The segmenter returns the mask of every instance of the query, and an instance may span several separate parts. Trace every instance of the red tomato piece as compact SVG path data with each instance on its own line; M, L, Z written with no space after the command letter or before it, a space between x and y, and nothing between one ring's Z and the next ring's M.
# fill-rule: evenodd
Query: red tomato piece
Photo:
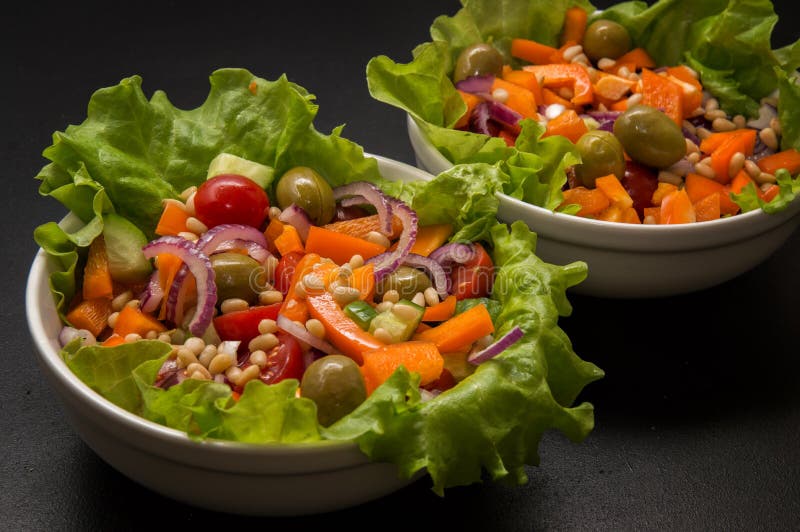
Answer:
M303 352L299 342L293 336L279 331L276 335L280 341L280 344L271 350L267 355L267 364L262 370L260 379L267 384L277 383L283 380L292 378L300 380L304 371Z
M245 310L232 312L215 317L213 321L215 329L222 340L227 341L233 341L240 340L245 347L249 341L259 335L258 326L261 320L266 319L276 320L282 303L274 303L276 304L261 306L255 306Z
M304 254L299 252L293 252L281 257L276 267L274 274L274 282L273 284L276 290L278 290L285 296L291 286L291 282L298 263L303 258Z
M208 179L199 186L194 198L196 217L209 228L223 224L242 224L260 228L267 217L269 206L269 200L267 194L260 186L250 179L241 175L223 174Z
M486 297L490 295L494 281L494 267L492 259L480 243L474 243L477 250L476 257L470 261L461 265L455 267L452 274L452 292L458 300L471 298Z

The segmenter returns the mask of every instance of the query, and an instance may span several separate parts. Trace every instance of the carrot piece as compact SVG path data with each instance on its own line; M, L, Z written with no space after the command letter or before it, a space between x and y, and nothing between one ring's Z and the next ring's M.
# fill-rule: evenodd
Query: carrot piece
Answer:
M305 248L307 252L319 254L320 256L329 258L338 264L347 263L356 253L366 260L386 251L386 247L369 241L342 233L316 226L310 226Z
M119 345L124 343L124 338L118 334L112 334L100 344L105 347L111 347Z
M100 335L107 325L108 317L112 314L111 301L107 298L103 297L89 300L83 300L67 313L65 317L68 323L73 327L77 329L85 329L89 331L96 337Z
M498 77L494 77L491 88L492 94L497 89L503 89L508 93L508 98L505 102L505 105L521 114L525 118L536 118L538 115L538 108L534 93L528 89L507 81Z
M428 256L433 251L442 246L453 233L453 228L452 224L438 224L422 226L418 227L417 236L415 242L409 252L424 256Z
M470 117L474 109L482 100L479 96L459 90L458 91L467 108L464 114L459 119L454 126L457 129L468 127Z
M662 202L664 197L669 194L678 190L678 187L670 183L663 182L659 182L656 189L651 198L651 202L653 205L660 206Z
M328 291L317 295L312 295L306 299L309 314L324 325L327 340L343 353L359 364L364 363L363 354L377 349L385 345L370 334L359 327L354 321L347 317Z
M114 333L124 338L128 334L134 333L144 337L151 331L162 332L168 330L165 326L153 316L133 306L125 306L119 313L113 329Z
M464 345L470 344L483 337L494 332L494 326L485 305L479 304L462 313L455 316L430 329L424 331L414 338L418 340L433 342L440 352L451 352Z
M580 186L563 191L564 199L561 206L572 204L578 204L581 208L576 215L580 216L587 216L597 214L604 210L610 205L610 201L606 195L600 189L590 189Z
M579 44L583 42L588 20L588 12L581 7L575 6L568 9L565 14L565 18L560 40L562 44L569 42L573 42Z
M113 282L110 274L109 265L104 239L102 234L92 241L90 245L86 264L84 268L84 274L82 291L83 299L107 298L112 300L113 296Z
M282 255L286 255L295 252L303 253L305 251L303 243L297 230L295 227L289 224L283 224L282 232L278 237L274 239L273 243L277 250Z
M636 69L651 68L655 68L656 64L653 58L647 52L644 48L638 47L630 50L616 59L616 63L621 64L633 64Z
M457 297L454 295L449 295L441 302L433 306L426 308L423 314L422 321L426 322L430 321L439 322L449 319L454 315L456 309Z
M683 103L683 92L681 87L667 77L657 74L651 70L644 68L641 73L642 89L642 104L663 110L677 125L681 126L684 118Z
M526 39L516 38L511 40L511 55L537 65L545 65L551 63L551 59L553 55L558 53L558 49L532 40Z
M574 106L583 105L592 103L594 98L591 79L585 66L577 63L569 63L567 64L529 65L522 67L524 70L532 72L538 77L543 78L542 85L545 87L556 87L571 86L573 90L574 94L570 101Z
M593 90L595 95L610 100L607 104L608 105L628 94L635 83L634 81L611 74L598 72L598 79L593 85Z
M159 221L155 230L156 234L162 236L175 236L182 232L187 231L186 224L189 215L177 202L167 201L164 205Z
M626 209L633 206L633 201L626 189L623 186L615 174L610 174L605 176L599 177L595 180L596 187L602 191L609 199L612 203L617 204Z
M298 283L302 281L303 277L312 271L315 264L319 264L321 257L315 253L307 253L300 259L296 265L290 282L288 291L282 303L279 313L294 321L305 323L308 317L308 309L305 300L297 294L295 287Z
M665 224L676 224L691 223L696 221L696 213L685 189L681 189L665 196L661 204L660 223Z
M715 180L723 184L730 182L732 177L729 173L730 161L736 152L742 152L746 156L752 155L756 141L756 130L752 129L737 129L738 134L730 136L720 145L711 152L711 167L715 173Z
M581 136L588 131L588 128L582 119L575 110L567 109L555 118L548 121L545 132L542 136L545 137L555 135L561 135L569 139L571 142L576 143Z
M334 222L321 226L326 229L359 238L365 238L369 232L380 232L381 228L380 220L378 215L374 214L349 220ZM393 216L392 221L392 231L388 238L395 239L399 237L403 228L402 223L398 217Z
M503 79L509 82L525 88L532 92L535 100L537 104L543 103L542 87L541 87L535 74L531 72L519 69L521 70L509 70L503 73Z
M758 167L764 172L774 175L777 170L784 168L793 176L800 172L800 152L793 148L789 148L761 158L757 162Z
M544 105L559 104L563 106L568 109L574 109L575 107L572 102L560 96L554 91L545 87L546 88L542 88L542 100Z
M779 185L771 184L766 190L761 192L761 199L768 203L779 193L780 189Z
M420 374L420 385L426 385L438 379L444 368L444 359L434 343L414 340L394 344L386 345L375 350L363 353L363 364L360 368L366 385L366 390L368 395L389 378L400 366L404 366L409 372Z
M645 224L650 218L650 223L656 224L660 224L660 207L645 207L643 210L643 216Z
M708 221L717 219L721 217L720 204L720 195L717 193L713 193L708 195L700 200L693 203L697 222Z

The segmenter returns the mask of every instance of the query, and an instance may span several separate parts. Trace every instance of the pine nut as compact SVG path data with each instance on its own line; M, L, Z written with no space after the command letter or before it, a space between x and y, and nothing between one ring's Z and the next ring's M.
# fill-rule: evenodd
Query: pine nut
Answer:
M271 333L265 333L267 334L262 334L249 341L248 348L250 352L258 350L269 351L280 343L275 335Z
M189 379L200 380L211 380L210 374L209 376L207 376L201 371L197 370L190 374L188 376Z
M195 201L196 189L186 198L185 203L185 210L191 217L196 215L195 205Z
M208 368L209 372L213 375L222 373L226 370L233 365L234 361L230 355L226 353L218 353L210 362Z
M593 75L590 69L592 69L590 60L585 53L580 53L574 57L571 61L571 63L580 64L587 67L590 79L592 79ZM596 76L595 79L596 81Z
M375 244L388 248L392 244L387 237L381 233L376 231L371 231L365 235L364 239Z
M208 227L201 221L193 216L191 216L187 219L185 224L187 229L192 232L198 234L202 234L208 231Z
M747 119L743 116L743 115L739 114L734 116L732 120L735 125L736 125L737 129L741 129L745 127Z
M338 283L342 286L350 286L350 282L353 275L353 271L352 267L348 264L344 264L338 269L337 274L337 279Z
M759 137L764 144L769 148L773 150L778 150L778 141L777 136L774 129L768 127L763 129L759 133Z
M124 338L124 343L133 343L142 339L141 335L137 333L128 333Z
M275 333L278 329L276 321L272 319L262 319L258 325L258 333L263 334Z
M155 330L151 330L146 333L145 338L149 340L153 340L157 339L159 333Z
M230 298L225 300L221 302L220 309L223 314L228 314L232 312L247 310L249 306L248 302L243 299L239 298Z
M411 301L419 306L424 307L425 305L425 298L423 292L419 292L415 294Z
M160 333L157 339L162 342L167 343L171 343L171 338L168 333Z
M401 320L406 322L410 322L416 319L418 315L418 311L413 307L406 304L400 303L402 304L397 304L392 307L391 312L397 316Z
M180 196L185 202L190 197L197 191L197 187L195 186L190 186L181 192Z
M198 362L197 358L193 352L188 349L184 347L181 347L176 350L176 359L180 368L187 367L191 364Z
M638 74L634 72L630 72L632 73L628 74L627 79L631 81L639 81L640 77L639 74Z
M743 168L745 163L745 156L743 152L734 153L729 162L728 175L732 178L736 176Z
M719 109L719 101L715 98L712 97L707 100L705 104L705 110L708 111Z
M619 68L617 72L617 76L625 78L629 77L627 76L631 73L630 70L625 66L623 66Z
M341 306L346 305L360 298L361 294L358 289L346 286L335 286L332 292L334 300Z
M617 62L613 59L608 58L604 57L598 60L597 65L598 68L605 71L613 67Z
M383 296L382 301L388 301L393 303L397 303L398 302L400 298L399 293L397 290L392 289L385 292Z
M700 160L700 156L701 156L699 151L695 151L688 154L686 158L690 163L695 164Z
M278 218L281 214L281 212L282 212L280 208L276 206L271 206L268 212L268 216L270 220Z
M390 301L384 301L376 305L376 311L379 313L385 312L391 310L394 305L395 304Z
M562 54L563 59L567 61L567 62L571 62L577 55L583 53L583 48L580 44L576 44L565 49Z
M433 306L439 303L440 301L439 295L435 288L429 287L424 290L423 295L425 299L427 306Z
M392 338L386 329L379 327L373 332L373 336L378 340L385 343L392 343Z
M492 99L500 103L504 103L509 99L509 94L507 90L502 88L498 88L491 92Z
M731 131L736 129L736 125L731 121L727 119L723 118L715 118L712 122L712 130L719 132L726 131Z
M727 118L726 112L720 109L715 109L713 110L706 111L704 116L707 120L712 121L718 118Z
M177 236L178 236L186 240L194 242L198 240L199 236L196 234L192 232L188 231L182 231L184 232L179 232Z
M766 172L762 172L756 180L760 184L773 184L777 182L776 177L772 174Z
M609 109L601 102L597 104L598 111L603 112L605 112Z
M215 356L218 354L218 350L216 346L212 344L213 345L207 345L198 356L198 360L203 366L208 367Z
M187 375L191 375L198 372L204 376L208 379L210 379L211 375L206 367L199 363L192 363L187 366L186 373Z
M586 68L589 75L589 77L592 83L596 83L599 79L598 70L590 65L586 65L588 66ZM598 106L599 107L600 103Z
M361 267L364 265L364 260L362 256L358 254L356 254L351 257L348 264L354 269Z
M696 134L699 139L702 140L709 137L712 133L713 132L704 127L698 127L696 131Z
M630 107L632 106L640 103L642 99L642 94L640 93L636 93L632 95L627 99L627 106Z
M241 371L237 385L244 386L246 383L259 377L261 369L258 365L251 365Z
M309 333L318 338L325 338L325 329L322 323L318 320L313 318L306 321L305 326Z
M202 338L196 337L191 337L184 342L184 346L191 350L195 355L199 355L205 347L205 343Z
M782 131L782 128L780 120L776 117L774 117L770 120L769 125L769 127L774 131L776 135L781 135Z
M683 120L682 124L682 128L692 134L696 134L696 126L687 120Z
M139 299L131 299L124 305L126 306L134 308L138 308L139 307L140 301Z
M111 329L115 328L116 323L119 316L119 312L114 312L109 315L109 316L107 320L108 325Z
M280 291L272 290L268 290L259 293L259 302L263 305L267 305L282 302L283 300L283 295Z
M705 115L705 109L701 106L699 106L693 110L689 115L690 118L694 118Z
M122 310L129 301L133 299L132 291L128 290L120 294L113 299L111 303L112 310L117 312Z
M712 179L715 177L715 172L712 167L706 164L700 163L695 164L695 173L699 174L704 177Z
M242 371L238 366L231 366L225 371L225 375L230 381L236 385L240 384L239 383L239 379L241 375Z
M319 291L324 289L325 287L323 280L313 273L309 273L304 276L302 280L302 283L307 292L312 291Z
M745 169L752 179L757 180L761 173L761 171L757 164L752 160L749 159L745 161L744 166Z
M267 354L262 350L256 350L250 354L249 358L249 362L263 369L267 363Z
M672 172L665 170L661 170L658 174L658 181L672 184L678 186L683 183L683 179L679 176Z
M699 153L699 148L691 139L687 138L685 140L687 154L695 153Z
M574 97L574 91L571 87L567 86L562 86L564 87L559 87L557 92L559 96L560 96L565 99L570 100Z

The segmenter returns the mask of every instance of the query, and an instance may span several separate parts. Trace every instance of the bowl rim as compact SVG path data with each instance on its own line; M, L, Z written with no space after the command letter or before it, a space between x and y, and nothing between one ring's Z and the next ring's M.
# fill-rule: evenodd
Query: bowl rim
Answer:
M628 224L591 219L552 211L529 203L499 191L497 195L501 203L498 217L502 216L501 209L510 207L517 211L527 212L534 222L543 224L540 229L548 229L547 238L582 244L593 247L646 251L665 251L686 250L721 246L727 243L754 236L784 223L800 211L800 195L783 211L769 215L761 209L705 222L668 225L646 224ZM440 166L449 168L454 166L429 140L411 113L407 113L407 126L410 134L420 141L428 156ZM597 237L612 239L599 245ZM419 142L411 142L415 151L419 149ZM576 233L563 233L567 229Z
M300 464L295 468L297 473L315 473L374 463L362 452L355 441L320 440L309 442L285 443L275 442L251 443L211 438L193 439L183 431L154 422L119 407L92 389L71 371L56 348L58 334L53 335L46 328L40 301L52 301L48 274L51 259L41 247L36 252L27 276L25 292L26 320L39 362L48 377L54 380L57 388L68 390L72 395L71 399L88 408L94 417L110 420L124 428L149 439L154 438L168 445L171 450L148 448L147 452L161 455L174 460L192 463L198 462L191 457L181 457L173 454L176 449L217 453L224 453L235 460L253 457L290 459L301 458L315 451L329 451L338 457L337 463L323 469L304 467ZM382 177L386 178L395 171L405 174L410 179L430 180L434 177L420 168L392 159L364 152L364 157L376 159ZM74 214L68 213L59 224L81 224ZM206 469L229 470L225 466L202 463ZM282 467L281 472L285 475L287 467ZM125 442L137 446L133 440ZM59 395L65 393L57 389Z

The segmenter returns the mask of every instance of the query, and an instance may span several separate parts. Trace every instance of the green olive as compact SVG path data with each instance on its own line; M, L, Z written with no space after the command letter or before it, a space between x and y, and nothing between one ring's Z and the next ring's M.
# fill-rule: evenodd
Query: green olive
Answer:
M630 35L627 29L622 25L610 20L601 19L594 22L587 27L584 37L583 44L583 51L591 60L596 61L602 58L616 59L631 49L632 43Z
M398 292L401 299L412 299L418 292L422 292L427 288L431 286L431 281L427 274L415 268L407 266L400 266L396 270L385 277L376 285L376 295L381 297L387 292L394 289Z
M575 174L586 187L594 188L596 178L611 174L616 175L619 179L623 178L625 171L624 151L621 143L611 132L600 130L591 130L580 137L576 145L581 157L582 162L574 167Z
M259 262L244 254L233 252L221 252L223 253L212 254L210 258L215 275L215 282L217 289L217 302L232 298L240 298L253 305L257 300L259 287L265 286L264 270Z
M454 71L453 78L456 83L471 76L480 76L492 74L498 76L501 74L504 61L502 56L491 44L480 43L465 48L460 54L457 59Z
M328 426L351 412L366 399L366 387L361 373L357 364L347 356L334 354L321 357L308 366L303 375L300 386L301 395L314 401L317 406L317 415L319 423L324 426Z
M276 196L279 207L284 210L293 203L304 209L315 225L323 225L330 222L335 214L336 206L331 187L321 175L311 168L302 166L298 166L290 169L281 176L276 187Z
M644 105L634 105L619 116L615 121L613 129L614 133L621 143L626 153L634 160L645 165L657 168L667 168L686 155L686 142L681 128L663 112L655 108Z

